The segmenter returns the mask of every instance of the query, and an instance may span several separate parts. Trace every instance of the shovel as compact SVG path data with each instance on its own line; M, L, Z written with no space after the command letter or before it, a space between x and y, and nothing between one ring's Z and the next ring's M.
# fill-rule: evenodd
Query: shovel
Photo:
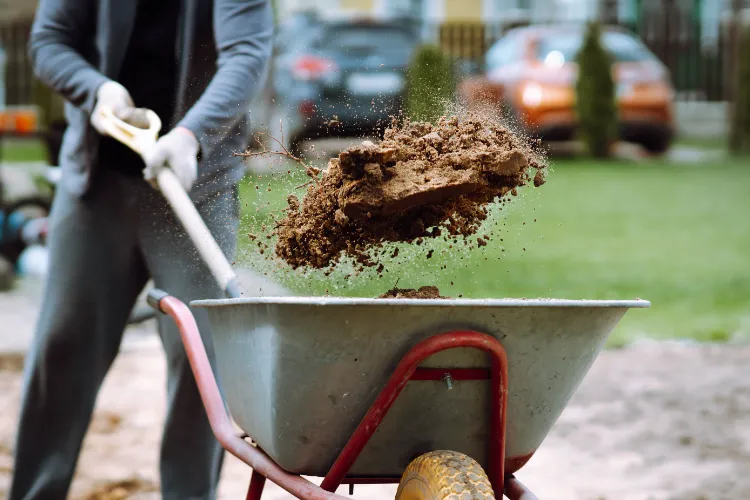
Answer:
M239 280L231 265L218 245L174 173L168 168L162 168L153 183L166 199L189 236L220 287L228 298L238 298L242 296ZM100 109L103 119L103 124L108 134L141 155L145 149L155 143L162 125L159 117L151 110L144 110L148 121L148 128L138 128L118 118L111 109Z

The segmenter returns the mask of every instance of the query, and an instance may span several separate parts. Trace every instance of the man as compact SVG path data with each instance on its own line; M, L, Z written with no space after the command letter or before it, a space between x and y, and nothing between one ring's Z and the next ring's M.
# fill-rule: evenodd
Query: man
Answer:
M272 13L268 0L40 0L31 35L30 51L38 77L65 97L68 124L60 157L63 176L50 216L50 271L34 341L25 365L24 388L10 500L65 499L100 385L117 353L129 312L150 276L157 286L184 300L222 296L216 284L164 199L147 182L163 167L173 169L227 256L232 255L238 223L237 182L243 174L242 164L231 153L247 148L247 105L265 77L272 34ZM159 331L167 355L168 407L161 450L161 484L163 499L215 499L223 454L210 429L176 327L166 318L160 318ZM107 106L121 117L134 116L134 106L153 109L162 118L164 134L143 159L104 134L96 109ZM203 313L195 312L202 333L209 332ZM204 339L211 355L210 335Z

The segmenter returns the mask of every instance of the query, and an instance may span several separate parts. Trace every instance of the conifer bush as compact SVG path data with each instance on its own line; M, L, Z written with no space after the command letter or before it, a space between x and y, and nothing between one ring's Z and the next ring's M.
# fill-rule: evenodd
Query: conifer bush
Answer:
M435 45L424 45L416 50L410 65L407 77L406 100L406 114L411 120L434 122L446 112L446 107L453 98L456 86L455 69L451 58Z
M611 58L601 43L601 29L598 22L591 22L588 26L581 49L577 56L578 72L578 79L576 85L576 106L580 135L589 153L595 157L605 157L609 156L612 143L616 140L618 119Z
M734 89L736 93L734 101L730 137L730 147L733 153L750 153L750 25L745 24L740 28L739 46L736 52L736 68Z

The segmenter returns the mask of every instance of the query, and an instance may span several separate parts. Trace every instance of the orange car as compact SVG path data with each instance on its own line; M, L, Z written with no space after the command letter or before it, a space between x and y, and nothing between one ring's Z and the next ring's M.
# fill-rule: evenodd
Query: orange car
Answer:
M518 122L530 133L545 140L571 140L575 135L577 120L575 109L577 68L574 60L583 40L585 29L584 25L547 25L516 28L509 31L490 48L486 54L484 73L481 77L466 79L460 86L461 97L470 105L479 101L502 102ZM669 148L674 134L673 117L673 104L674 94L668 70L659 60L637 37L618 27L603 27L602 42L614 59L613 76L615 80L620 123L620 139L641 144L650 152L661 153Z

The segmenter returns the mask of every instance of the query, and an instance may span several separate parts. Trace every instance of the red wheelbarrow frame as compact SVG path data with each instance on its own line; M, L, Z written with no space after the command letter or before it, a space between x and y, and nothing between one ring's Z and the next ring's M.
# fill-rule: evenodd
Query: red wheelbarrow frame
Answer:
M246 441L247 436L237 434L225 407L195 320L189 308L181 301L156 289L149 293L149 303L155 308L173 318L179 329L194 377L214 435L224 449L252 468L252 474L246 500L260 500L267 478L294 496L304 500L343 500L349 498L334 493L341 484L399 483L399 478L351 478L346 475L403 389L409 381L432 380L491 380L491 425L488 476L495 492L502 492L511 500L536 500L535 496L512 475L505 476L505 437L508 384L506 352L498 340L484 333L463 330L451 331L431 337L419 343L407 352L345 446L319 487L301 476L286 472L258 447ZM425 359L439 352L459 347L480 349L491 355L491 369L461 368L446 369L418 367Z

